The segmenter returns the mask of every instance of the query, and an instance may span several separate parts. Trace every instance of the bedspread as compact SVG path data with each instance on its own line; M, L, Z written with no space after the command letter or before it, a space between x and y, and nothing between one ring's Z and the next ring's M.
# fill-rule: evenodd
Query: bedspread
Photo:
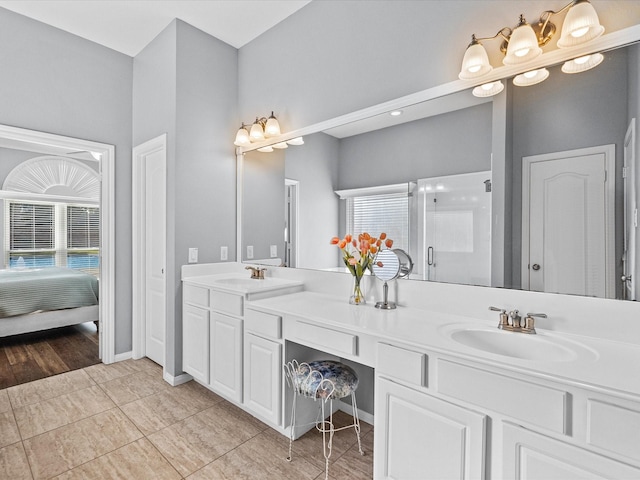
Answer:
M96 277L74 270L66 268L48 267L48 268L17 270L0 270L0 318L30 313L43 310L56 310L94 305L98 304L98 281Z

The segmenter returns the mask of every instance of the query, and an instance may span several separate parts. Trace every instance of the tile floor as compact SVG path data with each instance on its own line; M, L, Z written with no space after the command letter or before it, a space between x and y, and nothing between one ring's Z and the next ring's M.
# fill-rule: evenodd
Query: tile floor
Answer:
M294 443L293 462L287 462L288 439L225 400L192 381L173 388L163 380L161 368L147 359L126 361L108 365L100 364L0 390L0 479L179 479L203 480L224 479L324 479L324 462L321 435L313 430ZM335 434L330 470L330 478L356 480L373 478L373 428L363 422L362 435L365 456L359 456L354 430L348 429ZM347 414L338 413L334 418L337 423L349 421Z

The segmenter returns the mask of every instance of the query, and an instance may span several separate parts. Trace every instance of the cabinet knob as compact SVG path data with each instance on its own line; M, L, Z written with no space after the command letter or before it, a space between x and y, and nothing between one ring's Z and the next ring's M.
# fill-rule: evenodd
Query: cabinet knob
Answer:
M532 268L535 272L536 271L540 270L540 265L536 263L537 264L533 264Z

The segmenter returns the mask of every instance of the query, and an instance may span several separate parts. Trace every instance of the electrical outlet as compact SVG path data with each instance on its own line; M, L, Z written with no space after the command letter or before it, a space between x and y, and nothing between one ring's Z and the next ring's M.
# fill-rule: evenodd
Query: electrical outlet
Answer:
M247 246L247 259L253 259L254 257L254 255L253 246Z
M188 259L188 263L197 263L198 261L198 248L189 248Z
M221 246L220 251L220 260L224 261L228 260L228 247L226 246Z
M270 257L272 258L276 258L277 256L277 245L270 245Z

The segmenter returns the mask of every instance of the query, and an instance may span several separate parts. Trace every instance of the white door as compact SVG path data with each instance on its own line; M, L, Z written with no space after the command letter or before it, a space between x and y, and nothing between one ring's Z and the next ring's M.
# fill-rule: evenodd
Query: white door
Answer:
M183 370L193 376L193 378L205 384L209 383L209 370L210 364L209 360L210 348L209 342L210 314L209 310L191 305L183 304Z
M536 291L571 294L611 298L615 296L613 224L613 146L606 146L523 158L523 288Z
M214 312L211 314L210 341L210 365L209 369L210 375L210 385L213 390L231 400L238 402L242 402L242 328L243 320Z
M636 277L636 259L635 250L638 222L637 193L637 184L635 160L635 117L629 125L625 138L624 149L624 168L623 172L624 190L624 236L622 284L622 299L636 300L636 291L635 287Z
M133 358L146 356L164 367L165 359L166 311L166 135L163 135L133 148L133 235L134 239L133 244Z
M279 343L262 338L246 332L244 342L244 404L251 412L274 425L280 425L282 402L282 347Z
M145 160L146 210L145 229L146 247L146 296L146 356L164 367L166 309L165 298L166 294L165 277L166 243L166 160L164 151L158 151L147 156Z

